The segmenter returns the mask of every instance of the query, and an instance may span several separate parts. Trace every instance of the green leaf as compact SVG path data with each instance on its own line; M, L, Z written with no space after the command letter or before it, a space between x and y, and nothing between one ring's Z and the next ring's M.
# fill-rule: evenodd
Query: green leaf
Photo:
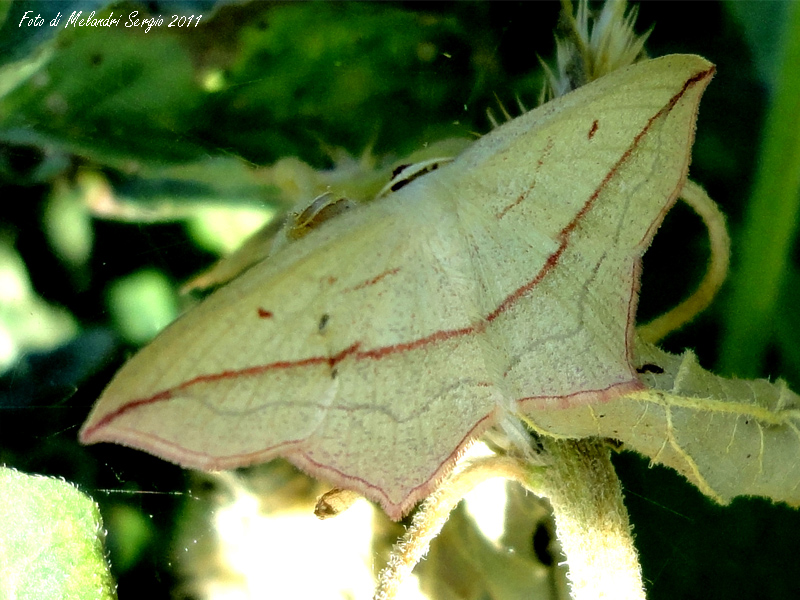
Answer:
M271 162L282 156L295 155L314 164L323 164L327 158L320 140L356 152L375 144L379 152L391 150L402 154L428 141L464 132L463 128L445 123L453 121L453 91L472 87L457 70L460 63L443 56L444 49L463 45L466 34L454 19L416 13L391 6L365 3L294 3L273 6L242 28L239 37L240 52L221 90L208 101L214 117L206 121L207 135L223 146L239 148L246 156L259 162ZM460 101L468 94L461 92Z
M145 44L123 27L63 31L59 46L48 65L0 101L0 138L13 143L41 145L52 144L98 161L130 169L135 165L192 159L201 155L205 148L187 135L193 124L194 110L204 93L195 79L189 54L175 38L152 29Z
M533 425L547 434L571 438L597 436L619 440L629 449L638 451L653 461L674 468L685 476L704 493L720 503L725 503L740 495L762 496L794 506L800 506L800 396L789 390L783 381L725 379L702 369L691 350L677 357L650 345L638 344L636 361L643 373L641 377L648 389L606 403L538 412Z
M0 521L3 525L0 529L0 598L12 600L110 600L116 598L116 587L106 562L103 547L103 529L98 507L92 500L66 481L24 474L10 468L0 468Z
M777 303L794 243L800 216L800 70L796 67L800 61L800 4L791 3L784 31L785 40L780 75L768 116L760 153L759 166L739 246L739 262L734 264L732 283L733 292L726 313L725 333L723 337L720 370L724 373L747 377L758 376L773 332L771 325L775 317Z
M49 0L45 2L38 0L18 0L14 2L5 2L0 5L0 64L21 59L56 36L62 29L67 17L74 10L83 11L86 16L93 10L97 10L105 4L109 4L108 0ZM51 24L60 12L61 17L55 26Z
M777 70L781 39L774 33L780 30L787 17L791 2L784 0L773 0L769 2L743 2L739 0L725 0L724 6L741 27L752 53L760 78L773 89L778 75Z
M124 214L118 215L122 220L145 221L175 220L195 215L198 211L212 207L224 206L268 210L280 206L286 208L288 204L277 183L266 178L259 171L238 158L230 157L208 157L194 162L168 166L146 168L114 185L114 192L119 202L131 205L129 218Z

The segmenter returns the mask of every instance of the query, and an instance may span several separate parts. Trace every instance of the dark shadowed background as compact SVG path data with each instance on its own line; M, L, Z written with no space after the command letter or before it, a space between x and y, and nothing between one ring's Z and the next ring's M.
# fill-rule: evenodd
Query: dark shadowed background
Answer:
M184 471L142 452L105 444L88 448L78 445L76 434L92 404L127 356L180 311L179 286L227 249L224 233L208 234L204 206L229 205L245 209L286 208L280 190L253 175L253 169L293 155L317 169L331 169L337 153L401 156L425 144L451 136L469 137L491 129L485 110L536 104L543 80L537 57L552 60L558 2L314 3L178 1L109 3L99 0L21 1L0 5L0 322L0 462L26 472L65 477L100 502L109 535L109 547L120 598L172 598L171 535L186 509ZM769 196L763 221L752 202L755 177L778 182L790 172L800 130L796 121L786 121L776 163L761 154L770 101L799 86L800 70L781 67L800 34L791 2L642 2L637 31L654 28L646 47L653 57L675 52L699 53L717 65L717 73L701 103L691 177L703 185L727 214L733 239L734 275L708 312L664 342L666 350L695 349L703 366L731 375L783 378L800 391L800 290L796 190ZM800 512L758 499L738 499L729 507L717 507L676 474L628 453L616 456L651 599L800 598ZM647 321L680 301L704 273L708 245L702 223L680 203L669 215L646 257L638 320ZM179 28L64 28L68 14L79 9L86 14L203 15L198 25ZM738 266L746 244L779 249L764 257L763 271L776 273L777 289L766 289ZM135 211L127 220L100 218L107 185ZM18 26L27 9L49 21L61 12L59 27ZM729 335L753 319L766 324L742 338ZM756 235L742 236L749 219L757 219Z

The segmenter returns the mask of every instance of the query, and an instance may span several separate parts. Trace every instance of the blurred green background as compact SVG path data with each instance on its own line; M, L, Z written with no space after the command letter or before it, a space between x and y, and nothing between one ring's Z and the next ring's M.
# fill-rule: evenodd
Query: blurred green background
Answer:
M542 81L537 57L552 58L558 2L313 3L180 1L121 2L67 0L5 2L0 12L0 462L27 472L63 476L101 502L120 597L169 598L174 584L170 535L185 506L183 470L146 454L110 445L85 448L76 443L77 431L99 393L125 359L186 305L178 287L288 202L286 186L274 172L261 168L291 155L322 171L345 165L344 154L398 157L447 137L471 138L490 129L486 108L536 104ZM729 375L782 377L800 391L800 281L796 235L800 170L800 11L790 2L711 1L699 3L647 2L640 6L638 32L655 26L646 47L653 57L677 51L701 54L717 65L717 73L702 101L691 173L727 213L733 239L733 276L709 311L665 342L666 350L695 349L703 365ZM713 505L675 474L626 453L617 457L651 598L800 598L800 514L757 499L739 499L726 509ZM669 215L645 261L639 319L644 322L679 302L702 276L708 249L703 224L680 204ZM102 16L161 15L165 23L146 32L142 27L64 28L68 14L77 10ZM166 28L172 14L203 18L187 27ZM43 28L18 24L28 9L46 19ZM60 12L58 27L47 25Z

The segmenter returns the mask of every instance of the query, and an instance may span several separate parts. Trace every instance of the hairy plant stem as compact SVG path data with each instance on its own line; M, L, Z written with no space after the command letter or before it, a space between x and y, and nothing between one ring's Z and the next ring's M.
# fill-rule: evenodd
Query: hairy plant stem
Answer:
M610 460L608 447L599 439L566 440L545 437L540 440L553 460L545 476L536 480L543 487L533 491L548 498L553 508L557 535L567 559L572 600L644 600L645 596L637 554L633 544L627 511L624 505L620 484Z

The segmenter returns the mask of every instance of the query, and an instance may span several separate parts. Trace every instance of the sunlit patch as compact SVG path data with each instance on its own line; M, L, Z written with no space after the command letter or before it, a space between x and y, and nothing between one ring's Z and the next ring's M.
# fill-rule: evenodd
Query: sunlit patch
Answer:
M184 591L199 600L255 600L276 598L357 599L372 597L375 586L375 574L384 566L378 557L381 551L372 545L378 509L361 497L346 510L323 521L313 515L314 496L324 487L287 466L270 468L259 467L247 473L219 472L199 480L212 487L210 492L204 492L206 508L195 506L195 516L201 518L186 528L179 550L183 573L186 578ZM411 576L396 600L421 600L427 597L420 592L417 578Z
M464 496L465 509L475 521L478 528L487 539L498 545L503 533L507 499L506 486L506 480L502 478L495 478L483 482L470 492ZM490 456L494 454L490 448L483 442L477 442L468 449L463 458L467 460Z
M59 180L54 185L45 207L43 217L43 226L49 242L61 260L74 269L86 264L91 255L94 235L90 212L86 202L79 188L74 188Z
M370 546L371 540L372 506L364 500L357 502L346 512L334 519L320 521L312 513L299 512L277 515L260 514L258 497L248 494L240 494L231 504L217 511L214 517L214 526L218 535L220 555L228 569L243 576L243 587L251 598L320 598L369 597L373 589Z
M10 366L17 359L17 348L9 331L2 327L0 327L0 368Z
M485 537L494 543L498 545L503 534L507 500L506 485L506 480L501 478L494 478L482 483L464 497L466 510L475 521L479 529Z
M109 287L107 293L107 303L113 320L124 339L135 344L144 344L175 319L179 311L174 289L168 277L160 271L153 269L145 269L115 280Z
M30 287L27 281L27 275L24 270L24 265L17 255L12 250L8 249L3 254L2 260L0 260L0 299L4 302L21 302L25 300L30 292Z
M269 207L258 208L218 206L197 210L187 222L191 234L194 240L208 250L222 255L228 254L240 246L246 239L274 217L276 211Z
M258 496L240 492L231 504L218 510L214 516L214 526L218 536L220 557L231 572L241 575L241 595L233 595L230 590L216 598L361 598L370 596L374 586L371 565L371 531L373 507L364 500L358 501L346 512L333 519L322 521L309 512L298 511L277 515L267 515L260 513Z
M226 84L224 72L220 69L209 69L202 75L201 82L201 86L205 91L210 93L217 92L223 89Z
M0 372L4 371L14 364L23 353L30 351L45 351L55 347L77 334L77 325L74 318L64 309L47 303L35 293L29 279L25 263L13 248L10 240L0 239Z

